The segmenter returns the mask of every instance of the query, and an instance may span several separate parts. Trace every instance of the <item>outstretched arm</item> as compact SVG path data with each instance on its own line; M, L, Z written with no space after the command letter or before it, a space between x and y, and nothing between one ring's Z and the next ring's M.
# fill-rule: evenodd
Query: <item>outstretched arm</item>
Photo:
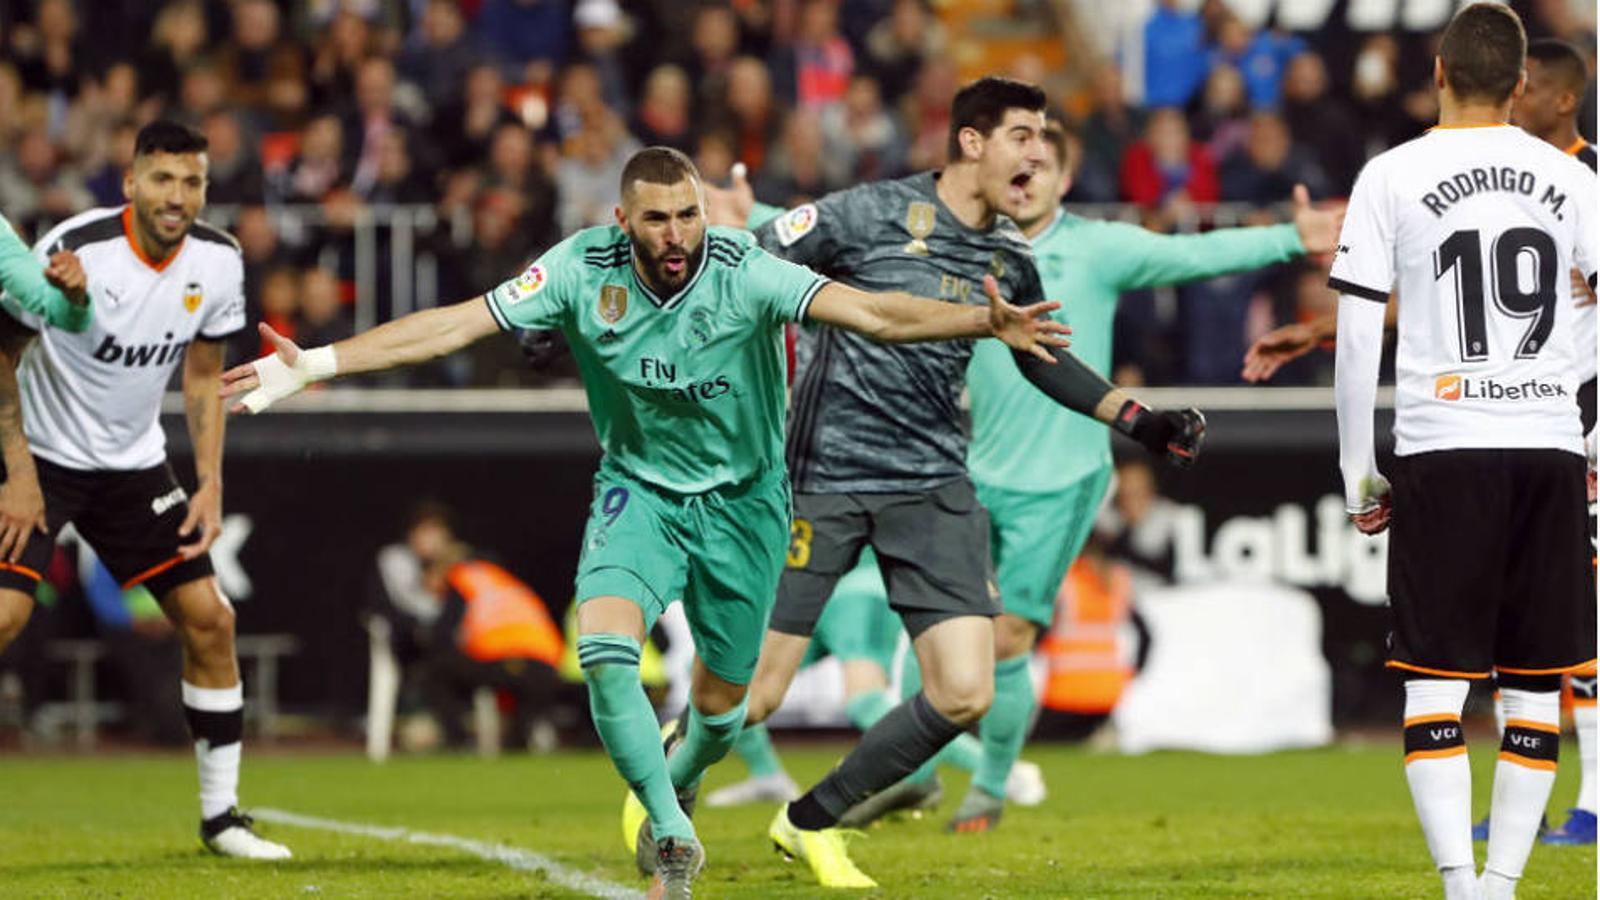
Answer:
M0 284L15 307L66 331L81 332L89 326L92 316L86 289L87 282L77 257L69 251L62 250L48 256L48 264L27 247L4 218L0 218Z
M0 447L5 467L5 481L0 486L0 559L13 564L19 560L33 528L46 532L45 506L30 448L22 429L21 400L16 367L34 334L7 315L0 313Z
M1307 354L1321 346L1334 344L1337 334L1337 309L1324 316L1305 322L1293 323L1276 328L1256 340L1247 350L1241 375L1244 380L1252 382L1268 381L1285 364ZM1392 293L1388 300L1384 323L1386 330L1394 330L1397 319L1397 306Z
M304 388L307 384L339 376L412 365L451 353L499 330L483 296L459 303L411 314L331 345L303 350L264 323L259 326L262 336L277 349L274 354L229 370L222 375L221 397L244 396L229 408L234 412L258 412Z
M808 309L810 319L854 331L881 342L902 343L988 337L997 337L1018 352L1031 354L1044 364L1055 362L1049 348L1067 346L1068 327L1046 316L1061 305L1051 301L1023 307L1013 306L1000 296L997 281L991 276L985 276L984 289L989 301L988 307L932 300L900 292L869 293L832 281L818 292Z
M1051 351L1057 366L1043 365L1035 355L1014 352L1015 362L1023 375L1041 391L1066 408L1091 417L1122 433L1156 455L1163 456L1176 465L1189 466L1198 458L1205 434L1205 419L1196 409L1154 411L1135 399L1126 391L1113 385L1070 352L1057 349Z

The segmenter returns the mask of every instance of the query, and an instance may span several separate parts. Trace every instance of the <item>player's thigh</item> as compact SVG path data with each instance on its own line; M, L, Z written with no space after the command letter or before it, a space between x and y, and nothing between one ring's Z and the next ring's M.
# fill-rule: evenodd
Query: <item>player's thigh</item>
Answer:
M950 618L965 616L994 616L1000 611L998 593L993 584L989 547L989 520L970 482L963 478L922 494L887 495L873 511L872 540L887 585L891 607L899 614L913 640L930 626Z
M1448 451L1397 457L1391 465L1393 510L1388 558L1392 624L1389 665L1396 668L1466 677L1481 677L1492 671L1498 611L1506 590L1506 547L1516 539L1505 532L1510 499L1499 470L1499 451Z
M1500 610L1495 663L1499 671L1539 673L1593 662L1596 656L1594 595L1585 492L1585 465L1581 456L1557 451L1509 451L1508 467L1514 474L1511 517L1503 524L1513 541L1509 559L1508 594Z
M647 633L670 602L681 596L687 577L687 558L672 536L679 509L645 485L603 466L595 478L595 491L585 529L575 585L580 633L602 633L613 627L632 627L632 618L621 600L638 607L643 633Z
M157 598L164 598L180 585L210 578L215 573L207 553L187 560L179 550L183 541L196 539L197 533L183 539L178 532L188 513L187 495L167 463L145 469L95 474L99 483L91 501L73 522L82 538L93 548L117 582L125 589L143 583Z
M978 495L991 521L991 549L994 559L996 579L1004 612L1047 629L1054 618L1055 599L1068 570L1086 543L1109 483L1111 470L1107 467L1059 491L1041 493L1017 491L977 484Z
M777 599L770 618L770 628L788 634L810 638L840 578L856 564L867 538L869 518L859 499L852 494L799 493L794 496L788 551L777 590Z
M754 672L786 560L790 527L790 504L787 486L780 474L767 483L717 492L694 501L694 509L685 515L680 540L687 549L688 575L682 598L686 617L699 657L711 674L733 685L748 685Z
M163 593L156 594L162 608L169 618L183 630L193 635L209 635L213 641L219 641L230 645L235 628L235 613L230 601L221 591L215 576L206 575L170 587Z

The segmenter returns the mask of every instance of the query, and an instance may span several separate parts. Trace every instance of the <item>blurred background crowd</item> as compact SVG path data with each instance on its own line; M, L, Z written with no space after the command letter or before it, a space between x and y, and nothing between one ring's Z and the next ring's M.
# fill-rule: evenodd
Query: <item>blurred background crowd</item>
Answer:
M1122 216L1165 231L1273 221L1295 182L1319 199L1344 197L1366 158L1418 134L1435 117L1431 45L1455 4L1394 2L998 0L47 0L0 0L0 209L27 237L88 206L118 204L136 127L160 114L199 126L211 141L210 219L238 235L245 253L251 314L306 343L323 343L415 307L460 299L489 289L567 233L610 220L621 165L641 145L666 144L688 152L713 182L744 161L760 200L786 206L864 181L941 165L951 98L962 81L993 70L1043 84L1074 133L1075 182L1067 200L1087 214ZM1291 266L1127 299L1119 321L1117 377L1128 384L1224 384L1236 381L1242 350L1257 333L1332 305L1319 272ZM572 374L530 372L510 340L385 383L415 385L540 385ZM1593 53L1594 5L1570 0L1514 2L1533 36L1561 36ZM1285 374L1289 383L1326 381L1325 360ZM235 359L257 354L253 332L232 350ZM1583 122L1594 128L1592 84Z

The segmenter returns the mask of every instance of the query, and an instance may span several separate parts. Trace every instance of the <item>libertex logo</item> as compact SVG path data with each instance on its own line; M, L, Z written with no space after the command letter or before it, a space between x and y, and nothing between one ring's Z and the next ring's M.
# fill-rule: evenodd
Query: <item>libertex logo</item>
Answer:
M1561 383L1531 379L1517 383L1508 383L1489 378L1473 378L1457 374L1444 374L1435 377L1434 399L1447 402L1472 401L1516 402L1548 400L1569 396L1566 386Z

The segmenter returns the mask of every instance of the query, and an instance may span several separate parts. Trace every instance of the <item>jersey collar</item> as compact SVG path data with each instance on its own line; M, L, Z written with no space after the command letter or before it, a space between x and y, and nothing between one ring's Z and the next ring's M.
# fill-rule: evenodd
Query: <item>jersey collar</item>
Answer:
M187 240L187 234L178 245L166 259L159 262L154 261L147 257L139 244L134 230L132 205L125 206L121 218L124 236L127 243L135 256L145 265L154 271L159 273L164 271L177 257L181 252Z
M654 306L665 311L675 308L692 289L706 268L710 256L708 243L711 236L708 228L702 239L702 250L700 264L691 278L685 282L684 286L669 297L663 299L656 295L638 269L635 252L630 245L629 270L635 283Z

